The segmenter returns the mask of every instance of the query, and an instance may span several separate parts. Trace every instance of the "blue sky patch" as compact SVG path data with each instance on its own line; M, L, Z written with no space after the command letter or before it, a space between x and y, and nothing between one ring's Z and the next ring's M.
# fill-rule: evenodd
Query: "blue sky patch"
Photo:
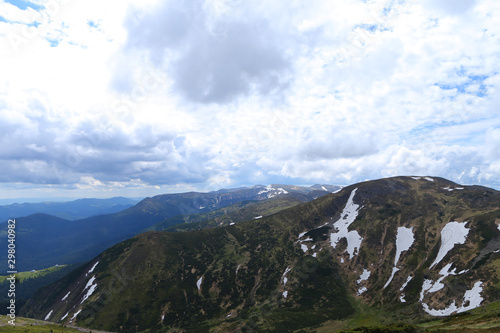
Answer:
M452 90L456 89L458 94L467 94L465 93L473 94L479 97L485 97L487 94L487 87L483 82L490 76L484 75L466 75L465 71L466 70L462 69L456 73L460 76L466 76L467 80L462 84L446 83L442 83L438 82L433 85L437 86L444 90ZM468 88L473 85L479 85L475 92L468 91Z
M29 1L19 0L5 0L5 2L15 6L22 10L26 10L28 7L33 9L36 10L40 10L44 8L44 7L35 3Z
M60 40L53 38L46 38L46 39L49 43L51 47L57 47L59 45L60 41Z

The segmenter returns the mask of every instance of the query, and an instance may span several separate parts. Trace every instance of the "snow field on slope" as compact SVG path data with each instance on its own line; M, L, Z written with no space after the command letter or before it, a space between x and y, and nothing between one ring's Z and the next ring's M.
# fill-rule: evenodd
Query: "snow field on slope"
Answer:
M46 321L49 320L49 319L53 312L53 310L51 310L46 316L44 320Z
M441 310L430 309L426 303L422 303L424 311L433 316L448 316L454 313L459 313L471 310L476 308L480 306L483 300L481 295L482 289L482 281L477 281L474 285L472 289L467 291L464 296L463 302L461 307L457 307L455 301L447 307ZM468 305L466 306L463 305L468 303Z
M386 283L383 288L384 289L389 285L393 278L395 274L399 269L397 268L397 264L400 258L402 252L408 251L414 242L413 227L408 228L404 227L398 227L396 239L396 253L394 262L394 266L392 270L392 273L389 279Z
M364 269L362 274L361 274L359 279L357 281L358 285L359 284L364 281L368 280L371 274L371 272L365 269ZM358 291L357 295L359 296L368 290L367 289L365 286L362 286Z
M292 268L288 267L283 274L282 277L283 286L286 286L286 284L288 280L288 278L286 276L291 269Z
M87 290L87 292L82 299L81 304L93 294L97 287L97 283L94 284L95 278L95 276L93 276L87 283L83 291Z
M351 193L349 198L342 212L339 220L335 222L333 226L337 231L330 234L330 242L332 247L335 248L339 240L343 238L346 238L348 244L346 250L349 254L351 260L356 253L356 249L358 252L362 242L362 239L357 231L348 231L348 227L354 222L358 214L360 207L359 205L354 203L353 199L357 189L354 189Z
M441 232L441 243L439 251L437 256L435 260L430 267L431 269L440 262L453 247L458 244L464 244L467 236L470 229L466 228L466 224L469 222L458 222L454 221L446 224Z
M60 300L62 301L66 300L70 294L71 292L70 291Z
M200 277L197 282L197 289L200 290L201 290L201 286L203 278L204 277Z
M267 185L265 189L258 192L258 195L265 194L263 193L268 193L267 196L268 198L272 198L276 196L277 195L284 194L288 194L288 193L285 189L281 188L274 188L270 185ZM270 193L268 192L273 192L271 191L275 191L275 193Z
M97 265L98 265L99 261L98 260L86 274L86 276L87 276L93 272Z

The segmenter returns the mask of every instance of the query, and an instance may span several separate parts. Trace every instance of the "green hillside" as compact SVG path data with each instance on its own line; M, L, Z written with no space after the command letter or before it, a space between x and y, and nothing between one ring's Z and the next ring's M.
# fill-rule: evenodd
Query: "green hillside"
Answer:
M441 329L445 321L455 322L454 316L480 321L480 308L495 310L494 303L500 300L500 229L500 192L491 189L475 186L464 187L441 178L417 177L397 177L351 185L341 191L269 216L225 227L178 233L166 232L148 232L116 245L64 278L37 293L21 311L24 316L44 318L50 313L49 320L111 331L130 332L140 331L213 332L296 332L351 330L357 327L372 327L368 331ZM451 319L442 319L449 314Z

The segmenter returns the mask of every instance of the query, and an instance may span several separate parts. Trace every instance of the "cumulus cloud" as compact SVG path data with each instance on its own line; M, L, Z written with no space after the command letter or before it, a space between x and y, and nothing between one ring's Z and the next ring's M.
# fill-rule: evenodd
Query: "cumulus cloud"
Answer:
M460 182L500 186L499 168L500 88L500 28L495 19L500 13L500 4L493 0L400 2L376 1L245 2L228 0L99 2L74 0L52 11L25 9L1 3L7 16L0 24L0 161L3 171L0 181L6 188L16 183L48 188L63 188L84 191L123 191L133 188L157 192L181 188L194 190L267 183L345 183L403 174L441 176ZM13 49L11 34L25 38ZM44 18L33 27L34 17Z
M152 62L157 66L164 66L173 79L176 88L189 100L203 103L232 101L241 95L247 95L255 90L265 95L284 89L287 84L291 64L287 58L284 36L277 32L268 21L253 17L251 11L247 17L233 17L222 15L214 18L214 12L203 6L202 1L182 2L167 1L150 9L135 8L130 11L125 24L128 29L128 49L146 51Z

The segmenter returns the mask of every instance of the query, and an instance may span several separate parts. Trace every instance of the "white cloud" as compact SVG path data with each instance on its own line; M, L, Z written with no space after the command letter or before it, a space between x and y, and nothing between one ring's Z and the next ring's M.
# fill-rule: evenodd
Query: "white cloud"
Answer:
M38 188L74 188L84 193L100 190L168 191L181 188L200 189L278 182L306 183L315 181L345 183L401 174L438 175L462 182L500 186L498 169L499 153L500 103L497 92L500 86L499 27L500 4L492 0L403 2L383 1L311 1L306 4L281 1L247 3L243 1L220 0L184 2L160 1L97 2L76 0L38 11L21 9L4 3L0 4L6 22L0 22L0 159L5 171L1 180L9 189L14 182Z

